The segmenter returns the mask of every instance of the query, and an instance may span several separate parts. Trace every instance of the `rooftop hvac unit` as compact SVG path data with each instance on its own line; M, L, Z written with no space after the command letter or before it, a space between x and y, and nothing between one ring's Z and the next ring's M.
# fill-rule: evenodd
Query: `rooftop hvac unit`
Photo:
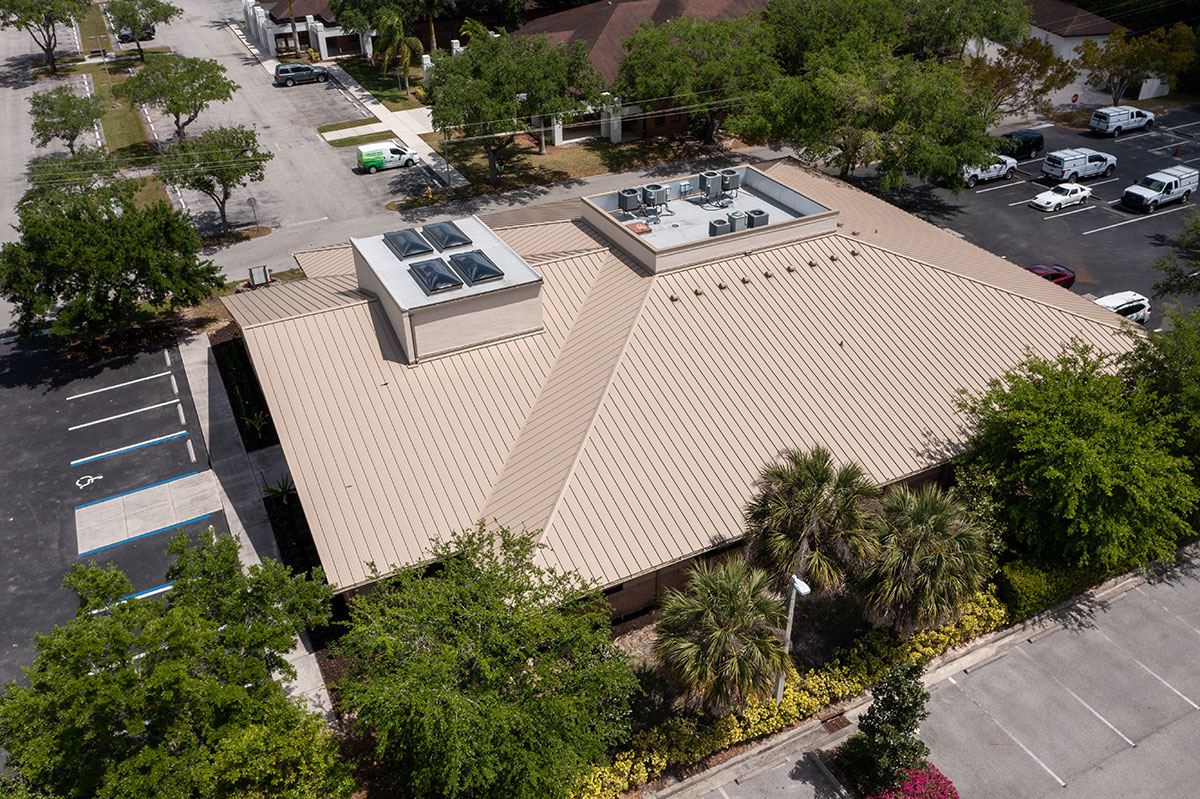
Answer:
M623 211L635 211L640 207L641 199L641 192L635 188L621 189L618 193L619 208Z
M727 213L730 232L737 232L746 229L747 225L747 216L745 212L738 210Z
M711 199L715 199L722 192L722 184L720 172L712 171L707 171L699 174L699 189L701 194Z
M740 187L741 175L736 169L725 169L720 172L722 188L723 191L737 191Z
M709 228L709 236L716 236L725 234L730 232L730 223L725 219L715 219L710 221Z
M769 213L762 209L752 209L746 213L749 228L754 228L768 225Z
M650 206L659 206L667 204L667 197L668 191L666 187L660 184L646 184L642 190L642 198L645 205Z

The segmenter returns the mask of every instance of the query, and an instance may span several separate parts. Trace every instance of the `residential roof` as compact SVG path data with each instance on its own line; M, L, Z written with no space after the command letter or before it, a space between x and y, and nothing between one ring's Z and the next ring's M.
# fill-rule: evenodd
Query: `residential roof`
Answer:
M584 41L588 45L593 66L610 81L615 79L624 51L622 42L643 22L648 20L658 23L680 17L712 19L739 18L752 11L766 11L767 0L611 0L598 0L586 5L558 12L530 21L516 31L518 35L547 35L553 43Z
M315 278L227 299L242 327L328 577L341 591L370 581L372 562L383 572L427 558L430 541L483 519L541 531L545 559L609 586L691 556L742 535L742 512L759 469L783 448L825 444L885 484L925 470L961 445L958 390L977 390L1032 351L1049 357L1073 337L1114 352L1130 346L1117 315L863 192L785 161L770 168L770 177L841 213L840 231L664 274L649 275L577 219L496 231L516 252L540 263L545 331L407 366L379 304L347 289L348 276Z
M1060 36L1070 37L1105 36L1124 28L1094 13L1059 0L1027 0L1032 12L1032 22L1033 26Z
M336 22L336 18L331 8L329 0L292 0L290 15L287 0L273 3L268 1L261 4L268 12L272 18L278 21L290 21L292 13L298 21L302 21L310 15L320 19L326 23L331 24Z

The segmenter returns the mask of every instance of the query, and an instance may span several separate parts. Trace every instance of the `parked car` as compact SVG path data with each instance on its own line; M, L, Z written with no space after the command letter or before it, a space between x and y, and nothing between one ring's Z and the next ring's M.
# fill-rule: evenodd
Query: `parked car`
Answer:
M1075 183L1062 183L1050 190L1037 195L1030 204L1037 209L1047 211L1056 211L1068 206L1085 203L1091 196L1091 189Z
M1098 109L1094 112L1089 121L1089 128L1096 133L1117 137L1123 132L1140 129L1152 129L1155 123L1155 115L1149 112L1129 106L1110 106Z
M999 137L1000 151L1017 159L1028 158L1036 158L1044 148L1044 135L1035 130L1023 129L1003 134Z
M280 64L275 67L275 83L290 87L296 84L312 82L324 82L328 80L328 72L325 67L299 63Z
M1002 155L997 155L994 162L986 166L964 167L962 172L965 183L969 187L974 187L978 182L992 180L1000 178L1011 179L1016 171L1017 163L1014 158Z
M128 28L123 28L118 33L117 39L121 43L130 43L134 42L134 37L132 29ZM151 25L137 38L142 41L153 39L155 35L155 26Z
M1141 178L1136 184L1125 189L1121 198L1122 205L1137 210L1152 212L1156 210L1158 206L1177 201L1186 202L1200 185L1200 172L1191 167L1178 165L1164 169Z
M1114 156L1087 148L1076 148L1050 152L1043 162L1042 173L1046 176L1068 182L1075 182L1080 178L1102 175L1107 176L1114 172L1118 161Z
M420 162L420 156L415 150L404 145L397 140L362 145L356 149L357 164L358 168L372 174L382 169L414 165Z
M1104 296L1093 300L1097 304L1110 310L1129 320L1143 325L1149 320L1151 313L1151 305L1149 299L1144 296L1132 291L1123 291Z
M1025 267L1026 270L1065 288L1069 288L1074 285L1076 278L1075 272L1068 267L1057 264L1050 265L1033 265Z

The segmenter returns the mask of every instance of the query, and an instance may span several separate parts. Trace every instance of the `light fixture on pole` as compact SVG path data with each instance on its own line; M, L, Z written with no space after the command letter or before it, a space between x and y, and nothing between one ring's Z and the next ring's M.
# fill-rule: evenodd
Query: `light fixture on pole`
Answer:
M784 645L785 655L790 655L793 618L796 599L797 595L805 596L811 593L810 587L796 575L792 575L789 582L788 592L789 596L788 611ZM775 693L775 702L777 706L781 703L783 695L786 671L777 678Z

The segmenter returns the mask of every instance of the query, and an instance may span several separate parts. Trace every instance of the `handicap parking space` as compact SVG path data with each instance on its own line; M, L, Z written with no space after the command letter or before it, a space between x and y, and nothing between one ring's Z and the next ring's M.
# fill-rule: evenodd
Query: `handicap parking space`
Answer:
M0 680L16 679L32 659L32 637L68 620L76 611L75 597L60 586L67 568L78 562L115 563L128 573L138 593L162 586L170 559L165 549L176 529L192 536L211 525L227 530L184 369L174 346L87 366L67 364L52 341L43 337L30 342L0 342L0 450L7 456L0 460L0 543L9 555L0 561L3 621L0 625Z

